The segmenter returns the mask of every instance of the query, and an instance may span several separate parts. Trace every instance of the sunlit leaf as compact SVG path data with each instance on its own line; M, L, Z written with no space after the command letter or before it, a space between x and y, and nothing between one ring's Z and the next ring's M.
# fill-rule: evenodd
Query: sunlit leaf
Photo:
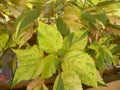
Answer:
M72 50L70 51L75 50L84 50L84 49L86 46L88 39L88 31L86 30L80 30L82 31L77 31L69 35L64 39L64 43L63 48L67 50Z
M58 67L59 61L58 62L58 57L54 55L49 55L45 57L42 61L43 67L41 77L43 79L51 77L55 72L56 74L56 71Z
M106 86L105 82L104 81L100 75L98 71L97 72L98 84L98 86Z
M38 42L41 49L45 51L47 53L55 53L60 49L62 48L63 40L62 36L58 30L57 30L53 27L44 23L40 22L39 21L38 33L37 37L38 35L37 39L38 37Z
M94 43L90 44L88 48L94 50L98 50L100 46L100 44L99 43L95 41L96 42L92 42Z
M63 82L63 78L62 80L61 75L58 75L54 83L54 85L53 90L65 90L64 87Z
M9 38L9 35L3 32L0 32L0 51L1 53L3 47L4 49Z
M26 11L26 12L21 14L16 20L15 22L14 22L17 28L16 32L16 36L17 35L20 33L23 28L27 26L31 23L36 19L37 19L40 14L40 9L34 9L32 10Z
M68 72L63 72L59 75L58 76L55 82L53 90L84 90L82 88L81 81L78 75L77 74L70 71ZM61 83L61 84L60 84L60 80L62 80ZM60 86L62 84L62 86L60 87L59 84ZM59 88L57 87L58 85L59 87Z
M70 72L74 72L76 76L77 75L78 75L82 83L83 83L90 86L97 87L97 83L98 81L96 69L93 59L86 53L82 51L74 51L67 53L63 59L62 66L62 68L63 72L70 71Z
M21 81L26 80L34 79L35 78L40 75L41 71L42 73L42 68L41 59L43 56L43 52L36 47L38 46L33 46L32 48L28 49L20 50L22 49L18 49L14 50L16 49L13 50L15 53L19 61L18 62L18 67L15 73L15 75L13 81L13 86L14 86Z

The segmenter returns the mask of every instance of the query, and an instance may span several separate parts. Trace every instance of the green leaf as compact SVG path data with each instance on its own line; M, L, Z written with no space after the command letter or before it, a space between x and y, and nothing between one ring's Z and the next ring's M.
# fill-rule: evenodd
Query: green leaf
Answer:
M56 74L56 71L58 67L59 62L58 57L53 54L51 55L49 55L45 57L42 61L43 67L41 77L43 79L51 77L55 72Z
M80 30L82 31L77 31L67 36L64 40L63 48L67 50L71 50L69 51L76 50L84 50L84 49L86 46L88 39L88 31L86 30Z
M9 36L9 39L6 45L6 48L15 47L17 43L16 42L14 39L14 38L13 34L10 38Z
M62 72L60 75L59 74L56 80L54 85L53 90L84 90L82 89L81 81L78 75L70 71L69 72ZM58 85L60 85L60 78L62 80L62 84L63 84L62 86L61 89L60 88L59 89L56 87L56 85L58 86ZM64 86L63 86L64 85ZM60 87L60 86L59 87Z
M112 54L108 48L104 46L102 47L103 51L103 54L104 60L110 64L111 66L112 64L113 57Z
M63 78L62 80L61 75L58 75L54 83L53 90L66 90L64 89Z
M61 34L65 36L69 34L70 32L70 31L67 26L65 22L60 18L59 17L56 21L57 28Z
M101 46L100 49L95 53L97 53L96 58L97 58L96 63L99 70L104 70L106 66L105 67L105 62L109 64L110 65L112 65L112 62L115 62L113 60L113 56L109 49L105 46Z
M83 12L81 16L82 18L89 22L89 23L93 25L96 21L96 18L88 12Z
M98 50L100 46L101 45L97 42L95 41L91 44L90 44L88 48L94 50Z
M63 73L64 72L68 71L73 72L75 72L75 75L78 75L81 80L81 82L85 84L90 86L97 87L98 78L97 77L97 72L93 59L86 53L82 51L74 51L67 53L63 59L62 66Z
M104 70L106 68L104 64L104 62L103 51L100 50L96 55L96 60L97 58L96 62L96 66L98 70Z
M13 86L14 86L18 83L23 80L28 80L33 79L40 75L42 71L42 67L43 65L41 63L41 59L43 56L43 52L36 47L38 46L33 46L33 47L29 49L25 49L21 50L22 49L18 49L14 50L16 49L13 50L15 53L19 61L18 62L18 67L15 73L13 81Z
M108 21L108 19L105 12L103 11L100 12L96 15L94 16L105 25L106 25L106 24Z
M100 75L98 71L97 72L98 84L97 82L98 86L106 86L105 82L104 81Z
M62 36L59 32L59 31L55 29L55 28L51 26L46 24L39 21L38 33L37 37L38 35L37 39L38 37L38 42L41 49L47 53L55 53L60 49L61 49L63 44L63 40Z
M109 47L109 49L112 53L113 54L117 53L120 49L120 45L115 44L111 44Z
M63 57L67 52L65 49L61 49L59 50L58 50L57 54L59 57Z
M1 53L3 47L4 49L9 38L9 35L3 32L4 33L0 32L0 51Z
M103 37L101 38L100 38L98 42L99 42L100 45L105 45L109 44L110 38L108 37Z
M17 35L20 33L23 28L27 26L31 23L36 19L37 19L40 14L40 9L32 9L34 10L30 10L26 12L21 14L16 20L14 23L17 27L16 34Z

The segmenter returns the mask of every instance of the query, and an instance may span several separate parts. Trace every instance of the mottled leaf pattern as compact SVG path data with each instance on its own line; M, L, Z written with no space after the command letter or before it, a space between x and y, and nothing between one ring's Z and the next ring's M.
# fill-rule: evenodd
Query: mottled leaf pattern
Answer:
M74 72L77 74L82 82L83 83L90 86L97 87L97 82L98 82L96 69L93 59L86 53L82 51L73 51L68 53L67 53L64 58L62 64L62 65L63 72L69 71Z
M41 77L43 79L51 77L55 72L56 74L56 71L58 67L59 62L58 57L53 54L51 55L49 55L45 57L42 61L43 67Z
M14 22L17 27L16 30L16 35L18 36L22 29L27 26L31 23L36 19L37 19L40 14L40 9L32 9L34 10L30 10L26 12L21 14L16 20L15 22Z
M59 75L58 76L55 82L53 90L84 90L82 88L81 81L79 77L76 73L69 71L67 72L63 72ZM59 83L59 79L62 79L63 83L64 86L60 87L63 89L57 89L57 87L56 87ZM62 88L63 87L65 88Z
M5 33L0 33L0 51L1 53L3 47L4 49L9 38L9 35Z
M47 53L55 53L60 49L61 49L63 44L63 40L62 36L58 30L55 30L57 29L53 27L44 23L40 22L39 21L38 34L38 41L40 48L46 52Z
M86 30L80 30L82 31L77 31L67 36L64 40L63 48L67 50L67 51L71 50L69 51L76 50L84 50L84 49L86 46L88 39L88 31Z
M18 60L19 60L18 65L18 67L15 73L15 75L13 81L13 86L14 86L18 83L23 80L28 80L33 79L40 75L41 71L42 73L42 68L41 59L43 56L43 52L36 47L38 46L33 46L32 48L28 49L21 50L19 49L15 50L15 49L13 50L17 56Z

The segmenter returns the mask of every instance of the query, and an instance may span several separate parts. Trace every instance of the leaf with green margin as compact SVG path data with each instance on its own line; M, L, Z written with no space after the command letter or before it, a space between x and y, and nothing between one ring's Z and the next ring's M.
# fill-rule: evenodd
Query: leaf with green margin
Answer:
M96 69L93 59L86 53L82 51L72 51L68 53L67 53L63 59L62 66L62 68L63 72L68 71L69 71L77 73L75 74L78 75L81 80L81 82L85 84L90 86L97 87L97 83L98 81Z
M57 28L61 34L65 36L69 34L70 32L70 31L67 26L67 24L62 20L63 19L59 17L56 21L56 24Z
M75 73L71 71L69 71L65 72L67 71L63 72L59 75L57 77L54 84L53 90L84 90L82 88L81 81L78 75ZM62 84L65 86L61 86L64 88L60 89L57 89L57 87L59 83L60 77L62 81Z
M39 45L41 49L47 53L51 54L49 53L55 53L60 49L61 49L63 44L63 40L62 36L58 30L55 30L57 29L49 25L39 21L38 34L37 36Z
M87 47L90 49L95 50L95 51L99 49L100 45L98 42L95 41Z
M82 18L89 22L89 23L93 25L96 21L96 18L88 12L83 12L81 16Z
M8 43L9 35L3 32L0 32L0 53L2 50L2 48L5 48L7 41Z
M63 48L66 50L71 50L69 51L76 50L84 50L84 49L86 46L88 39L88 31L86 30L79 30L81 31L77 31L69 35L64 39Z
M58 75L54 83L53 90L66 90L64 89L63 78L62 80L61 75Z
M110 64L111 66L114 61L113 55L112 54L108 48L106 46L102 45L98 51L95 53L97 53L96 56L96 60L97 58L96 63L99 70L104 70L106 68L105 63L105 62L109 64L109 66Z
M53 54L46 56L42 61L43 67L42 71L41 78L44 79L51 77L55 72L56 74L56 71L58 67L59 61L58 57Z
M36 19L39 17L40 13L40 9L35 9L27 11L26 12L21 14L16 20L14 23L16 27L17 25L16 35L18 35L21 31L23 28L27 26L31 23Z
M106 68L104 64L103 51L101 50L95 53L97 53L96 56L96 60L97 58L96 62L96 66L98 70L104 70Z
M100 12L94 16L105 25L106 25L106 24L108 21L108 19L105 12L103 11Z
M105 82L104 81L98 71L95 72L97 72L98 84L97 82L98 86L106 86Z
M22 49L24 50L20 49L13 49L13 50L16 55L18 59L18 68L16 70L13 81L12 87L13 87L18 83L23 80L28 80L33 79L40 75L41 74L43 65L41 63L41 59L43 56L43 52L40 50L39 49L37 46L34 46L29 49Z
M103 55L101 56L103 56L105 61L111 65L112 65L113 57L113 56L109 49L105 46L102 47L103 51Z
M112 53L113 54L117 53L120 49L120 45L118 44L119 45L115 44L110 44L109 49Z

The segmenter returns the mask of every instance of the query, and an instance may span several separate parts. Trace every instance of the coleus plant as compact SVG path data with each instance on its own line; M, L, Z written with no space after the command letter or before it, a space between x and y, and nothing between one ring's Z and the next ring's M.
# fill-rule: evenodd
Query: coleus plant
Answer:
M117 61L119 56L120 44L117 39L119 36L119 14L120 3L119 1L93 0L46 0L22 0L18 1L14 0L9 1L1 1L1 7L4 8L0 14L5 18L0 19L6 20L6 25L1 20L1 26L5 26L0 30L0 51L2 52L10 48L16 55L17 59L17 66L12 63L12 69L15 73L14 74L13 83L12 87L13 87L20 82L26 80L33 80L36 78L40 79L41 83L35 85L31 90L49 90L45 84L44 80L47 80L52 77L56 79L53 86L53 90L82 90L82 84L83 84L97 88L100 84L104 85L105 84L99 72L100 71L105 69L107 62L110 66L117 65ZM3 7L6 5L7 9ZM12 62L15 62L13 59ZM10 17L14 17L14 19ZM114 41L117 40L117 42ZM29 42L32 41L32 43Z

